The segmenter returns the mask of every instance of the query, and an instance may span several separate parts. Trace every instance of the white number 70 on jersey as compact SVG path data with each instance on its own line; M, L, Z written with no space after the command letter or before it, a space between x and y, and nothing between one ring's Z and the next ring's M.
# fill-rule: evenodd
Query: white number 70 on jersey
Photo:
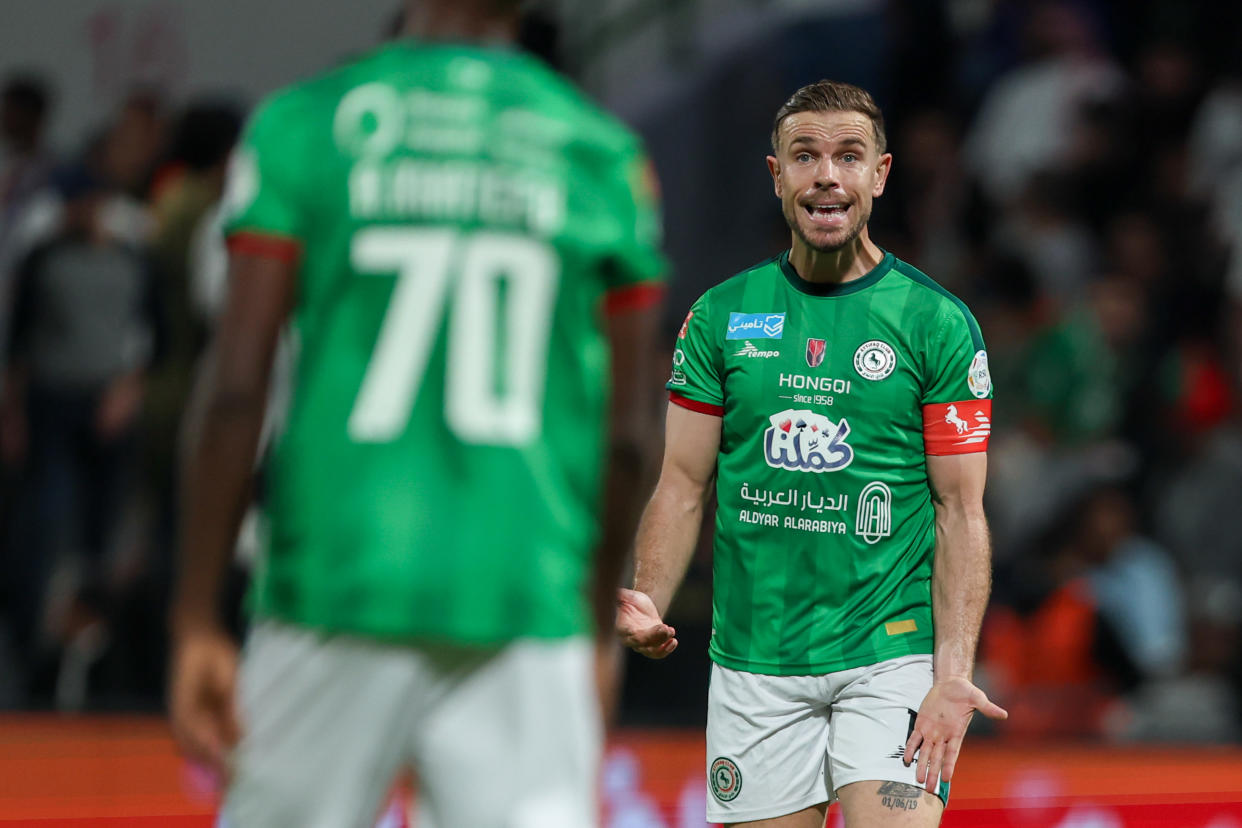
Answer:
M351 263L358 272L382 276L397 271L397 281L348 423L348 436L358 442L389 442L404 432L416 400L446 303L449 307L444 417L449 428L464 443L513 446L525 444L540 433L551 318L559 275L559 258L547 245L526 236L484 231L468 233L446 228L376 228L362 230L351 241ZM502 281L505 285L504 319L500 319ZM505 371L499 384L497 370ZM503 330L505 342L497 342Z

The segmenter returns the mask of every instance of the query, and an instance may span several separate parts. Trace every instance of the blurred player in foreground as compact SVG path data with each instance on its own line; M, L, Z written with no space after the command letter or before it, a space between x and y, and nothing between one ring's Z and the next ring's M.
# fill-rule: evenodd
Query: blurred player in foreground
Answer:
M637 139L543 64L512 49L519 3L502 0L424 0L408 4L406 38L269 98L253 117L230 173L226 229L231 253L229 297L188 424L180 572L172 626L175 654L170 694L174 732L184 750L229 774L223 817L230 828L370 825L397 772L412 767L419 781L420 826L574 828L596 824L595 777L602 732L597 692L610 693L615 590L634 519L648 399L642 395L664 264L657 248L658 218L645 157ZM266 481L270 536L251 596L255 622L241 661L218 616L221 580L248 497L274 344L288 321L301 348L288 423L275 448Z
M662 476L639 526L634 590L621 591L617 627L627 645L650 657L663 658L677 646L674 630L662 621L691 556L712 478L717 494L707 760L709 821L800 828L822 827L829 802L840 798L847 827L938 825L965 730L974 712L1005 716L971 681L978 631L990 586L990 548L982 505L992 389L981 332L967 307L924 274L874 245L867 230L873 199L881 195L890 167L881 114L868 92L825 80L797 91L776 114L768 165L792 235L792 249L712 288L693 305L676 341Z

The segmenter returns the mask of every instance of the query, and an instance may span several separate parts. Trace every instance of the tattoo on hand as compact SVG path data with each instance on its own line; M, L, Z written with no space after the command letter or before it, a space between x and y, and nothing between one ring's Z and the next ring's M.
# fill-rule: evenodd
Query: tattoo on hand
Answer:
M893 810L905 810L912 811L917 809L923 791L920 787L904 783L892 782L884 782L878 790L878 794L881 798L882 805Z

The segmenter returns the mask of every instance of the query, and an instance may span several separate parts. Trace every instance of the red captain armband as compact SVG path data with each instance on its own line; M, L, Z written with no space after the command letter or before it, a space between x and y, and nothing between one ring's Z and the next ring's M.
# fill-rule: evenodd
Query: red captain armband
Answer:
M724 413L723 406L693 400L682 396L674 392L670 392L669 398L672 403L692 411L722 417Z
M985 399L923 405L925 454L937 456L971 453L986 451L991 429L991 416L992 400Z

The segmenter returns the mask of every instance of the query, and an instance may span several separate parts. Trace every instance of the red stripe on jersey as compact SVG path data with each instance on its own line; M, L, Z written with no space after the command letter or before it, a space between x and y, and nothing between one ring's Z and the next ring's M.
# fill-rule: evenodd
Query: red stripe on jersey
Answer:
M925 454L938 456L970 453L986 451L991 429L991 400L985 399L923 405Z
M669 398L671 402L682 407L697 412L717 416L723 416L724 411L723 406L702 402L686 398L674 392L670 392Z
M646 282L624 286L609 291L606 295L604 301L604 307L605 313L610 314L644 309L656 304L661 300L665 292L665 284L656 282Z
M230 235L227 240L228 249L233 253L273 259L292 264L301 256L301 243L291 237L247 231L240 231Z

